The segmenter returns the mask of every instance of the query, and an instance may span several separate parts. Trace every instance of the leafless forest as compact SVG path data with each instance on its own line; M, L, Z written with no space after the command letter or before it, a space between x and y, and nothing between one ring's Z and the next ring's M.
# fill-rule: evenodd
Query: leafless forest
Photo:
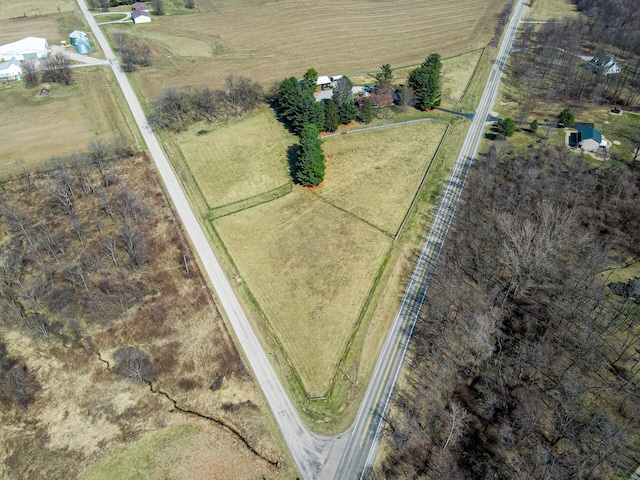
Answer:
M636 0L627 1L613 0L577 0L577 9L584 14L577 18L559 19L555 22L540 24L525 24L515 46L518 51L512 54L509 61L512 75L511 79L519 88L526 99L550 102L558 100L595 103L609 102L634 109L640 108L640 14L640 3ZM585 68L586 61L579 56L592 56L605 53L614 54L622 68L619 74L605 75Z
M395 396L394 407L386 420L386 452L381 469L371 474L372 478L489 479L611 479L613 474L625 475L637 467L640 426L640 353L639 306L633 298L614 295L608 287L610 267L637 262L640 254L640 167L636 162L595 169L563 148L540 148L502 159L495 148L472 168L463 197L412 342L409 371Z

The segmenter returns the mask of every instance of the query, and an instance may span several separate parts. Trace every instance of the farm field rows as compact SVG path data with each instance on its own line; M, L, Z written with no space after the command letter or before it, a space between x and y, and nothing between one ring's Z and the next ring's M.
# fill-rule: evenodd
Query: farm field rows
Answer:
M470 0L436 1L403 0L390 6L382 6L363 0L345 3L338 0L319 2L287 0L274 4L248 0L215 2L204 0L198 2L199 14L177 15L154 19L154 24L135 29L129 25L105 25L106 32L125 29L150 42L156 54L156 62L152 68L142 69L134 75L146 99L152 98L168 83L177 87L200 85L205 81L211 85L220 85L228 74L246 75L266 85L291 75L299 75L311 66L323 74L351 73L377 70L381 63L389 63L396 68L420 63L431 51L438 51L444 58L484 47L491 37L495 23L504 3L500 0L474 1Z

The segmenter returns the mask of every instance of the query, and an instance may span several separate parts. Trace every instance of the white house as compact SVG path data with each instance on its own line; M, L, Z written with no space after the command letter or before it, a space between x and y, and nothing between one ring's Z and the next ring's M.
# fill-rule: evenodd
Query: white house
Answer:
M587 65L590 70L601 73L605 75L620 73L622 69L617 62L615 56L612 54L602 54L595 56L589 61Z
M48 44L46 39L37 37L27 37L21 40L0 46L0 61L7 61L13 58L17 60L29 60L42 58L47 56L48 52Z
M20 61L13 58L8 62L4 63L0 63L0 79L7 78L11 79L16 77L22 75L22 70Z
M138 24L141 23L147 23L151 22L151 18L148 12L144 11L133 10L131 14L131 17L134 23Z

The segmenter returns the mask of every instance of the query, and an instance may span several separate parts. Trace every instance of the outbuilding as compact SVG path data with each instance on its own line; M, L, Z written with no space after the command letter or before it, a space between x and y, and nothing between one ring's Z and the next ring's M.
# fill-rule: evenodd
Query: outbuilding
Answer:
M69 34L69 38L71 46L76 46L77 41L86 41L88 44L88 36L86 33L79 30L74 30L73 32Z
M14 58L4 63L0 63L0 79L13 79L22 75L22 70L20 61Z
M139 2L136 2L132 4L132 9L133 11L148 12L148 10L147 6L143 3Z
M331 79L327 76L323 75L324 76L318 76L317 81L317 86L320 86L321 89L324 89L331 88L332 84L332 83Z
M615 56L612 54L601 54L593 57L587 64L587 68L594 72L603 74L604 75L615 74L620 73L622 69L616 60Z
M146 11L142 11L134 10L131 15L133 22L137 24L142 23L150 23L151 19L150 15Z
M14 58L17 60L33 60L46 57L48 53L48 44L46 39L37 37L27 37L23 39L4 45L0 46L0 61L8 61Z
M599 130L596 130L593 123L577 123L572 126L577 130L569 134L569 146L580 148L586 151L594 152L601 148L606 148L608 144L606 139Z

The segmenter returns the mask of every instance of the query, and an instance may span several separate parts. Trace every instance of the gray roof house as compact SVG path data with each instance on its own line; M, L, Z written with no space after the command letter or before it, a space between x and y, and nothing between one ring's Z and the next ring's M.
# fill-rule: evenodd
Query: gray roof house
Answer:
M617 62L615 56L612 54L601 54L593 57L589 61L586 65L588 69L596 73L601 73L605 75L620 73L621 72L621 68Z

